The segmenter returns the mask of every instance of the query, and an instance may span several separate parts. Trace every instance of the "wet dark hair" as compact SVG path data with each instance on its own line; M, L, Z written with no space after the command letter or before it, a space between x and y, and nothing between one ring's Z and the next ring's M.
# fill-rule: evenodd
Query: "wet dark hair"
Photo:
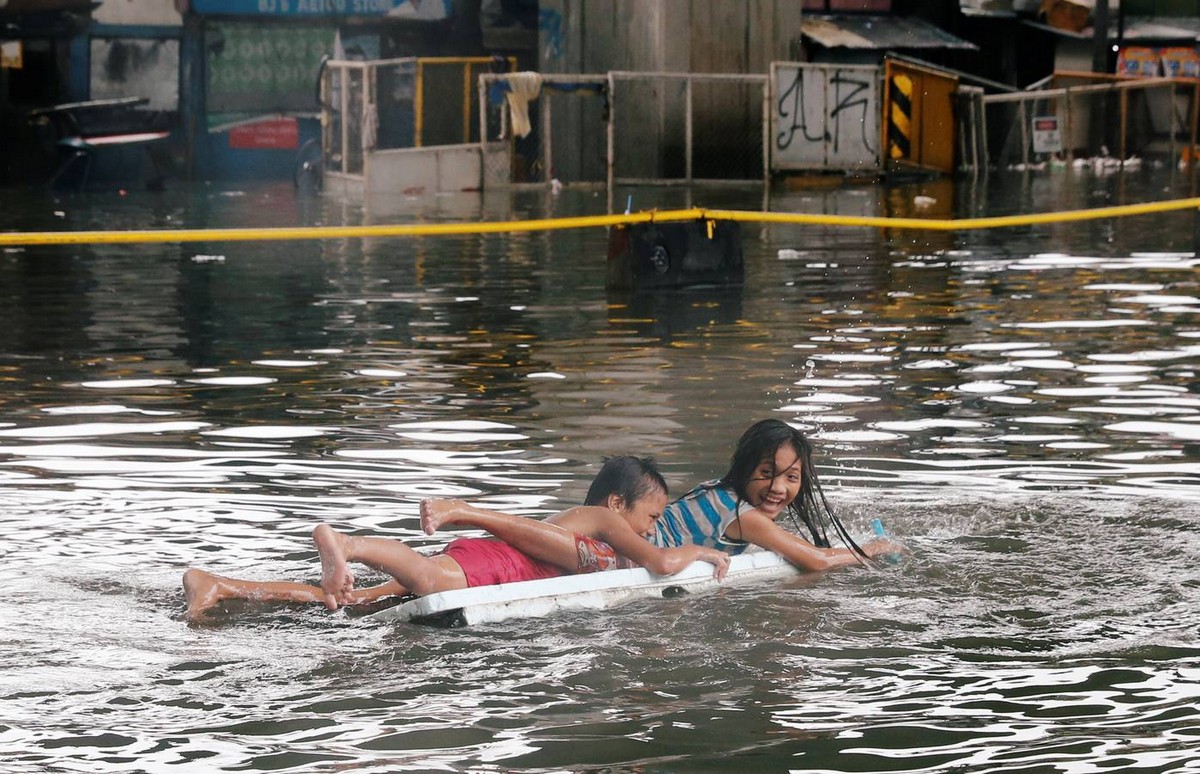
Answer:
M659 490L665 495L668 491L668 485L659 471L653 458L622 455L605 459L602 467L592 482L584 502L585 506L604 505L609 495L616 494L622 497L628 508L643 497Z
M764 460L774 461L775 454L782 445L789 444L795 451L801 463L801 485L799 494L787 507L787 512L798 529L802 521L811 536L811 542L818 547L832 547L827 531L830 527L851 550L862 558L867 557L833 512L822 490L812 458L813 446L800 431L779 420L768 419L759 421L746 430L739 440L732 455L729 470L717 485L734 489L740 501L748 501L747 486Z

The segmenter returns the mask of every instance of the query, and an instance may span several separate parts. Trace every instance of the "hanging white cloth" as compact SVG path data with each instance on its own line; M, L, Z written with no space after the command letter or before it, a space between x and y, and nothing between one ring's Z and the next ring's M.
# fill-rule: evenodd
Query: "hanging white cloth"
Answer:
M543 80L538 72L520 72L510 74L506 78L509 85L509 90L506 96L512 120L512 131L518 137L526 137L531 131L528 106L529 101L539 96Z

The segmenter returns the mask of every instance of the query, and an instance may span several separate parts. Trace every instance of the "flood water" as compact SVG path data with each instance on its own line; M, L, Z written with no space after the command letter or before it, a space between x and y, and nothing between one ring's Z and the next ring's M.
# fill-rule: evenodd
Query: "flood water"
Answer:
M955 234L745 224L746 286L625 298L606 295L604 230L463 237L0 249L0 771L577 771L1060 772L1200 770L1200 296L1192 214L1186 213ZM787 419L813 436L828 496L857 535L877 516L912 552L898 566L727 586L710 593L461 629L434 629L300 607L227 606L206 626L184 623L180 576L188 566L257 579L317 580L310 531L321 521L436 548L452 536L420 534L416 513L422 497L453 496L536 517L579 502L604 454L654 454L675 492L722 472L738 434L763 416ZM467 195L351 203L296 197L288 184L233 189L195 185L158 194L0 195L4 230L165 228L499 220L605 213L605 196L586 192ZM1191 181L1149 169L1103 177L1070 171L995 175L983 182L779 191L768 198L771 211L885 215L1000 215L1188 197ZM762 208L761 191L638 191L633 206Z

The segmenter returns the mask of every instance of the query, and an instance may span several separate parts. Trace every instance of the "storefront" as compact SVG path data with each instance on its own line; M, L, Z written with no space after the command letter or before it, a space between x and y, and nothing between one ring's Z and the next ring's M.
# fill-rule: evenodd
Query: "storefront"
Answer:
M86 98L87 73L72 67L74 53L86 44L86 31L90 23L92 3L87 0L8 0L0 3L0 138L0 185L20 184L38 179L54 167L54 146L29 120L30 112L57 104Z
M210 0L179 0L184 17L185 50L183 68L187 96L188 131L196 174L209 179L279 179L292 177L304 154L318 151L320 134L318 85L323 62L331 58L374 58L439 52L445 46L453 46L455 15L451 0Z

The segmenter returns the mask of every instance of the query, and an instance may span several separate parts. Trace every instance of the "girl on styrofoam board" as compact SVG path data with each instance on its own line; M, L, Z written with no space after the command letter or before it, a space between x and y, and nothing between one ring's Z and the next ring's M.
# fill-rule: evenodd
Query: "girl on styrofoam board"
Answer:
M382 537L349 535L323 523L314 530L313 538L321 558L322 574L320 586L288 581L261 581L224 577L192 567L183 576L188 618L197 621L224 600L239 599L265 602L324 603L327 608L370 603L389 596L421 595L450 590L638 566L660 575L671 575L700 560L714 564L714 577L723 579L729 566L729 555L715 548L696 545L656 548L648 539L667 502L667 485L651 459L624 456L607 459L590 487L584 506L573 508L542 521L485 510L454 500L425 500L421 505L422 528L430 535L443 525L456 523L490 529L502 539L460 538L450 543L442 552L427 556L399 540ZM360 563L392 576L392 581L356 590L350 562Z
M714 547L734 556L754 546L774 551L799 568L808 571L821 571L861 563L866 559L902 554L903 547L881 536L859 546L832 511L821 488L812 456L813 446L801 432L781 420L769 419L757 422L745 431L735 447L728 470L722 478L701 484L668 505L651 538L655 545L666 547L692 544ZM810 538L784 528L778 521L786 514L796 527L809 532ZM847 548L833 548L828 532L832 529Z
M782 421L770 419L755 423L740 437L725 476L702 484L668 505L665 482L649 458L619 457L608 460L594 482L583 505L541 521L483 509L458 500L427 500L421 503L422 527L428 535L451 523L486 530L500 540L462 539L452 542L443 553L429 557L394 539L340 534L327 525L318 526L313 535L322 559L321 587L297 583L249 581L219 577L194 568L183 576L190 617L199 616L226 598L323 603L331 609L406 593L422 595L439 591L630 566L629 560L659 575L674 574L696 560L712 562L718 579L725 577L729 558L754 546L776 552L803 571L823 571L902 554L905 548L882 535L859 546L830 508L819 483L808 439L799 431ZM359 562L394 576L392 582L356 590L349 562ZM810 537L789 530L777 523L785 514ZM831 529L847 547L833 547L828 534Z
M662 549L701 545L734 556L756 547L773 551L804 571L820 571L864 563L873 558L894 558L904 554L904 547L882 535L860 546L832 511L821 488L813 459L813 446L801 432L781 420L769 419L757 422L745 431L735 447L728 470L722 478L701 484L666 506L647 538ZM450 503L458 503L442 524L457 523L482 529L546 558L561 553L565 548L540 543L544 537L530 519L474 509L457 501L426 501L438 503L437 508L451 508ZM832 547L829 532L834 532L846 548ZM786 529L779 521L786 515L797 531Z

